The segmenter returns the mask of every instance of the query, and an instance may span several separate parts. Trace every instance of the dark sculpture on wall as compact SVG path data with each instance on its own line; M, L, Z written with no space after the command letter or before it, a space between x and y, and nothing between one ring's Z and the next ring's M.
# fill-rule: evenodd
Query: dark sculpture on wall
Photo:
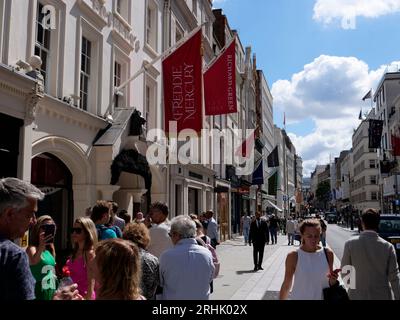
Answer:
M147 160L145 156L141 155L138 151L133 149L123 150L115 157L111 166L111 180L110 184L115 185L117 184L121 174L121 172L126 172L135 174L139 175L143 177L145 182L145 187L147 191L145 195L147 199L147 206L151 205L151 196L152 176L150 168Z
M132 112L130 126L129 135L132 136L138 136L142 135L143 131L143 125L146 124L146 120L141 116L141 112L136 109Z

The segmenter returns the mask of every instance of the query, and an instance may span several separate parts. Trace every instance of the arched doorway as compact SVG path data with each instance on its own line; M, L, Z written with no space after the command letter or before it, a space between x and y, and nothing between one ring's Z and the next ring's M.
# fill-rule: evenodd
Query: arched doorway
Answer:
M46 194L45 198L38 203L38 207L37 216L46 215L51 215L57 226L57 230L55 242L56 252L62 256L70 247L70 236L69 231L72 227L73 221L73 203L72 180L72 174L65 164L57 157L49 153L43 153L32 158L31 182Z

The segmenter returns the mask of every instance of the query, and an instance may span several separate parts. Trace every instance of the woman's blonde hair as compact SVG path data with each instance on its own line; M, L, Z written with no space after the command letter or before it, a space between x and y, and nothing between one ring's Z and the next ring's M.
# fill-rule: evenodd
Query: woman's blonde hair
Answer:
M39 236L41 227L49 221L54 224L56 224L55 223L52 217L48 215L43 215L37 218L37 222L32 228L30 232L30 236L29 240L30 244L31 245L36 247L39 246Z
M98 293L99 298L106 299L135 300L139 298L140 294L141 264L140 265L139 251L136 245L132 242L116 238L99 242L95 250L97 267L101 278L101 284Z
M143 224L141 222L140 224L136 223L129 223L129 224L125 226L123 234L123 239L131 241L136 244L139 248L146 249L148 246L150 242L150 236L148 228Z
M97 231L96 227L94 223L90 218L86 217L80 217L75 220L75 223L80 224L82 228L85 235L84 252L92 250L97 243L98 241ZM78 252L79 247L78 243L73 244L72 260L74 260L75 259ZM86 255L84 254L85 263L86 261Z

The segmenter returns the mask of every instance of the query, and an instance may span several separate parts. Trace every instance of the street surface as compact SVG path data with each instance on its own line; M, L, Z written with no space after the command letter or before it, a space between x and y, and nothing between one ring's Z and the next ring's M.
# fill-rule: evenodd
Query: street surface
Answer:
M217 247L217 253L221 263L220 275L214 281L214 292L210 297L211 300L274 300L278 299L280 288L283 281L285 269L285 262L287 254L293 250L295 250L300 246L297 241L294 246L288 246L287 241L287 236L283 235L278 235L278 243L275 245L266 245L264 254L263 265L264 270L253 272L253 249L250 245L245 247L243 237L239 236L235 239L226 241ZM353 233L350 229L345 229L335 224L329 224L327 231L327 245L335 252L335 257L334 268L339 268L345 241L358 234L356 229Z

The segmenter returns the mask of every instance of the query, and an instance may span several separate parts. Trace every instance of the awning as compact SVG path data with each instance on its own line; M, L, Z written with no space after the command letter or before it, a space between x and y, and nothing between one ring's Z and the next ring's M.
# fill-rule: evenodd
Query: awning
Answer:
M281 209L269 200L267 200L268 205L269 204L268 206L272 207L278 211L278 212L282 212L283 210Z
M225 186L216 186L214 189L214 193L229 193L229 188Z

